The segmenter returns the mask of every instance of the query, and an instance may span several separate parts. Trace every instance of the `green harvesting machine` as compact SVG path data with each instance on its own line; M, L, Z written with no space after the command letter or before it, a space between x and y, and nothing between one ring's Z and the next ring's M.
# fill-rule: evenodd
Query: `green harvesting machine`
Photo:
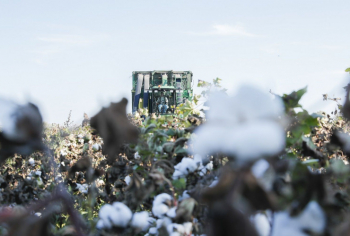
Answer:
M148 108L149 115L153 113L159 115L170 114L174 114L175 109L178 105L186 102L186 100L191 100L193 95L193 73L190 71L157 70L156 70L154 71L136 71L132 72L132 109L133 113L140 108Z

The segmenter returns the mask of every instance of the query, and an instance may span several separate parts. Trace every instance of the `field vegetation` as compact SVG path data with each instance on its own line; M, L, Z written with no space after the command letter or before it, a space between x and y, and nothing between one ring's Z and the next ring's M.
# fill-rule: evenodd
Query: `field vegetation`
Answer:
M349 193L350 171L349 165L350 143L350 120L349 84L344 104L340 105L341 100L325 97L326 102L333 102L336 108L330 115L323 112L311 114L300 105L299 101L306 92L306 88L283 95L263 92L253 87L244 86L233 95L228 95L220 83L220 79L216 79L211 83L200 81L203 92L177 108L174 116L155 116L142 109L133 115L126 114L127 100L123 99L117 103L112 103L90 119L86 115L82 125L73 125L69 119L62 125L43 123L39 110L34 104L18 105L6 100L0 101L0 235L20 236L57 235L61 236L76 235L136 235L185 236L196 235L219 236L231 235L248 236L303 236L350 235Z

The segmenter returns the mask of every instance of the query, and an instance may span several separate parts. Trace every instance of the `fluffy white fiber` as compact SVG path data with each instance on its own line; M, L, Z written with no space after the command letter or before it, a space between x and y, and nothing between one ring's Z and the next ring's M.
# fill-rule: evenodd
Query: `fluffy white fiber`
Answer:
M217 152L221 152L235 156L240 161L248 161L265 156L271 156L276 154L283 150L285 143L285 133L283 128L276 120L283 115L283 102L279 99L272 100L268 94L265 94L255 88L246 86L241 88L235 96L230 97L222 93L214 93L208 101L210 109L207 113L207 122L198 128L195 132L196 136L190 140L190 145L193 145L192 153L203 156Z

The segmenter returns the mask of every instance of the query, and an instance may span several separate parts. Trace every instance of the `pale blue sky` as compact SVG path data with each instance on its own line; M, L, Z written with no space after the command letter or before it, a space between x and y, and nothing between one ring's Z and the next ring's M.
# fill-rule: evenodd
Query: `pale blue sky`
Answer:
M216 77L223 78L223 85L233 91L243 83L255 84L268 92L271 88L274 93L287 93L308 85L309 92L302 101L305 107L313 111L330 109L335 104L322 101L322 94L327 92L331 95L342 96L342 88L350 78L344 71L350 64L350 1L280 1L240 1L224 0L209 1L191 0L181 1L140 0L120 1L115 0L85 1L60 0L56 1L18 1L0 0L0 96L22 102L29 100L38 104L47 122L63 123L71 109L73 121L80 122L84 112L93 115L104 105L120 100L124 96L131 99L131 73L135 70L158 70L162 69L191 70L196 81L200 79L209 81Z

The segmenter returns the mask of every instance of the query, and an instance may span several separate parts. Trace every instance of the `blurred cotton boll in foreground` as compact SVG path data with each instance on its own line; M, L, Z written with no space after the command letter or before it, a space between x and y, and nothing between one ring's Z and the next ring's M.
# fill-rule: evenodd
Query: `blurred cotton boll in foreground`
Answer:
M42 143L43 124L42 117L37 106L31 103L28 103L24 105L18 105L13 102L6 100L0 98L0 141L1 145L0 154L0 163L16 153L22 155L29 155L35 151L44 149L44 145Z
M255 227L257 232L259 235L260 236L269 236L271 228L270 223L266 215L262 213L258 213L253 216L250 217L250 220Z
M244 86L238 92L235 96L229 96L224 93L213 93L207 102L210 109L206 112L207 122L198 128L195 133L196 135L190 141L194 154L198 154L204 157L209 154L219 152L234 156L239 161L250 161L262 157L276 155L284 149L285 143L285 132L279 120L284 114L284 108L282 100L279 98L271 99L270 95L262 92L254 87Z
M272 232L272 236L278 236L282 235L289 236L306 236L311 234L305 234L305 230L313 234L311 235L321 235L326 227L326 216L324 212L318 203L312 200L299 215L295 217L290 216L288 212L279 212L275 213L273 227Z
M1 99L0 100L0 124L1 130L4 136L8 139L13 141L24 142L28 141L33 138L41 137L42 127L42 118L40 113L37 107L33 104L29 103L25 105L18 105L13 102Z

